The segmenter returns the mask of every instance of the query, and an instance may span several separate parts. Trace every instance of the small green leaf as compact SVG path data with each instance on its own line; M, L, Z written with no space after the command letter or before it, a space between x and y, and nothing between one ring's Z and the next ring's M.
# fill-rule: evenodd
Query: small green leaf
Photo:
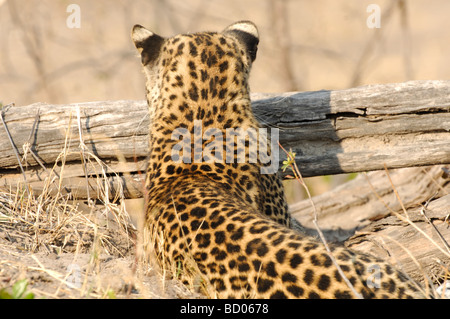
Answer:
M291 151L289 151L287 160L283 161L283 163L282 168L281 166L283 172L293 164L295 160L296 153Z
M26 279L24 279L16 282L11 288L12 289L0 289L0 299L34 299L35 297L34 293L28 292L27 293L27 289L28 283Z
M24 294L26 290L28 283L26 279L22 279L24 280L20 280L15 283L12 288L12 297L15 299L21 299Z

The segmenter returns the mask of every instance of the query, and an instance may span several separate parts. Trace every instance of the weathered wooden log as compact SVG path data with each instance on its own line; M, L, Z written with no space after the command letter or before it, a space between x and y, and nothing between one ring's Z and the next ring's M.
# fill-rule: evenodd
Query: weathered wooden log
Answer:
M392 168L450 163L450 81L414 81L397 84L374 85L345 90L296 93L288 93L280 95L252 94L253 106L256 117L266 126L279 129L279 142L287 149L292 148L297 155L296 160L303 176L312 176L383 169L383 165ZM148 115L145 101L107 101L60 105L37 104L10 108L3 114L6 124L17 149L22 156L26 153L27 179L40 181L44 171L30 154L31 150L49 170L64 153L65 168L79 167L83 156L80 147L80 127L82 140L91 159L95 156L110 165L144 163L148 152ZM4 129L0 127L0 185L11 186L12 174L17 174L18 163ZM74 177L92 176L93 172L78 170L83 173ZM141 180L144 174L139 175L136 170L124 172L133 174ZM287 157L280 150L279 165ZM77 185L71 191L83 192ZM121 176L125 173L119 169L114 172ZM29 146L30 151L23 152L24 146ZM17 176L16 183L24 178ZM77 108L80 116L78 124Z
M450 187L450 177L445 166L438 166L389 170L389 175L384 171L371 172L366 175L360 174L356 179L346 183L329 192L312 198L316 208L318 224L328 241L344 242L346 246L377 256L399 266L415 280L424 283L424 274L434 282L442 282L450 270ZM299 202L290 206L291 213L301 223L304 232L317 237L317 230L313 224L314 211L310 199ZM423 231L429 238L416 229L418 228ZM407 216L410 222L403 220ZM407 210L406 216L402 206Z
M254 109L257 116L262 122L280 128L280 142L286 149L291 148L297 153L297 163L303 176L308 176L367 171L383 169L384 164L389 168L395 168L450 163L450 81L411 81L403 83L382 85L371 85L345 90L298 93L288 93L270 97L254 102Z
M316 209L319 226L329 240L342 242L354 234L358 230L368 225L372 222L387 216L393 211L401 211L402 205L406 208L412 208L434 197L438 198L450 192L450 178L445 170L445 166L438 165L429 167L408 168L389 170L389 178L385 171L370 172L365 175L360 174L353 180L343 184L330 191L312 198ZM290 212L303 226L309 235L316 235L317 233L313 224L314 211L310 200L306 199L291 205ZM394 192L394 186L401 201Z
M40 160L51 167L63 152L66 163L77 162L81 161L79 129L77 119L77 109L80 110L80 124L82 131L82 138L89 151L104 161L119 162L119 159L132 160L145 158L148 154L148 113L145 101L102 101L63 105L52 105L41 103L18 107L11 107L4 115L8 129L15 144L23 154L22 147L28 143ZM0 156L0 169L18 168L18 163L3 127L0 131L0 148L3 152ZM29 152L26 163L30 166L39 166Z
M419 282L433 282L441 283L447 280L450 273L450 227L449 223L450 211L450 194L429 202L428 206L408 210L406 215L402 210L397 213L410 221L401 220L396 216L389 216L374 222L359 231L346 242L346 246L378 256L402 268L410 277Z

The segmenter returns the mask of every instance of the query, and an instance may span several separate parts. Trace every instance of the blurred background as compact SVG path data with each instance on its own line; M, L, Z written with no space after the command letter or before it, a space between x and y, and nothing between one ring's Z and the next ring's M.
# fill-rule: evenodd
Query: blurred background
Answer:
M343 89L367 84L401 82L409 80L450 78L450 1L446 0L308 0L81 0L0 0L0 103L22 105L38 102L57 103L72 103L97 100L144 99L144 80L139 59L130 38L130 30L134 24L139 23L163 36L200 31L219 31L237 20L251 20L258 25L261 39L257 59L252 70L251 87L253 92L311 91L325 89ZM313 194L319 194L351 177L347 175L309 179ZM293 202L300 196L297 189L289 195ZM376 19L377 9L380 19Z

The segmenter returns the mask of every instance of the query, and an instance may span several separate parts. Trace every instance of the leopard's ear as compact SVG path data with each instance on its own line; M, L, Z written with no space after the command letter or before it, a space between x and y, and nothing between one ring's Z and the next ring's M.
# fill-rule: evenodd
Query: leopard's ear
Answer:
M132 30L131 36L134 43L140 54L142 59L142 63L144 66L156 60L160 53L161 48L164 42L164 38L152 32L144 27L140 25L135 25Z
M259 41L259 35L258 30L256 26L253 22L249 21L241 21L234 23L226 28L222 33L224 34L228 34L235 37L237 39L246 47L249 54L251 58L252 62L256 59L257 48Z

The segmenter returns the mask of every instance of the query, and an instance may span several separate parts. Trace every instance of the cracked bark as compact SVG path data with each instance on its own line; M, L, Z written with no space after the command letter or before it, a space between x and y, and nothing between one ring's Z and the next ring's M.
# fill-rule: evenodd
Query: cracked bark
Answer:
M336 91L298 92L279 94L252 94L253 107L256 118L265 126L279 129L279 142L284 148L296 151L296 161L304 177L331 174L381 170L385 164L389 168L396 168L450 163L450 81L411 81L397 84L373 85ZM76 107L80 108L84 141L89 151L107 164L106 175L113 176L115 171L120 176L111 179L111 183L122 180L130 197L139 197L143 174L139 174L145 167L145 162L148 152L148 124L147 107L145 101L106 101L61 105L36 104L10 108L4 115L6 123L14 141L23 156L22 146L29 142L31 148L42 162L50 169L64 148L66 132L70 142L66 154L66 178L84 178L80 164L80 154L77 122L74 118L76 114ZM21 178L17 170L18 164L4 130L0 130L0 186L15 185ZM29 152L25 162L29 183L40 183L45 175ZM101 167L94 161L88 176L96 180L95 174L101 171ZM84 186L69 185L65 185L72 190L81 190ZM287 157L280 151L279 168ZM38 111L40 115L33 133L33 125Z

